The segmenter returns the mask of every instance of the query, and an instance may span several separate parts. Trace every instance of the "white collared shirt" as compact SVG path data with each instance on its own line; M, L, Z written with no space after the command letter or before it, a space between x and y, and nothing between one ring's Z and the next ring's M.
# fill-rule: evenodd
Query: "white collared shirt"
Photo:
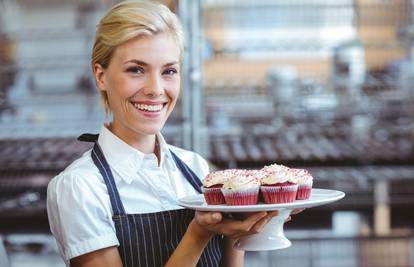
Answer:
M90 149L49 182L47 193L47 211L51 230L57 241L60 252L68 266L70 259L102 248L119 245L112 217L112 210L107 189L99 170L94 164L91 157ZM98 142L112 171L125 211L129 214L144 213L149 213L183 208L177 204L177 199L189 195L198 194L176 166L169 149L170 149L194 171L200 179L204 178L209 171L207 162L198 154L169 145L165 141L161 134L157 135L160 146L161 158L159 167L156 154L145 154L128 145L104 126L101 130Z

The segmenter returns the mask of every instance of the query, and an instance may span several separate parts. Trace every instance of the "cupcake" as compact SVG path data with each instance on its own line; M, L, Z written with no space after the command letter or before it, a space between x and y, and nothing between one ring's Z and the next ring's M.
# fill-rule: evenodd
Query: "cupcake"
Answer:
M223 171L218 171L209 173L206 177L203 182L203 194L207 204L210 205L216 205L225 204L225 200L222 191L221 193L221 189L223 185L229 178L235 170L221 170Z
M265 203L269 204L286 203L293 202L296 198L298 186L296 177L291 173L289 168L283 165L271 164L273 165L265 166L262 170L267 174L261 180L261 190Z
M257 204L260 186L260 176L261 172L250 170L235 170L229 179L223 184L222 191L227 205L253 205Z
M290 169L290 171L296 178L298 182L298 188L296 198L298 200L304 200L309 199L311 193L313 182L313 178L309 171L305 169Z

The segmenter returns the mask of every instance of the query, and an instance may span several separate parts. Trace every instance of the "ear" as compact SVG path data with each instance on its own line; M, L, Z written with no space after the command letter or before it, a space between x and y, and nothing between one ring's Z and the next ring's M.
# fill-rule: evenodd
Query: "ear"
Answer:
M93 69L95 79L96 83L97 86L100 91L106 91L106 85L105 74L105 70L99 63L95 63Z

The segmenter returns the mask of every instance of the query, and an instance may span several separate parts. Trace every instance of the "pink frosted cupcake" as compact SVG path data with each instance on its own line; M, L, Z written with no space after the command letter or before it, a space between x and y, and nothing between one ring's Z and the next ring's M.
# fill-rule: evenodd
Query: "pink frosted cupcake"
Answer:
M273 164L269 166L265 166L262 170L266 173L265 177L261 179L261 190L265 203L269 204L286 203L293 202L296 198L298 186L296 177L291 173L289 168L282 165Z
M222 191L227 205L253 205L257 204L258 200L259 191L260 185L260 179L258 178L261 172L250 170L235 170L232 175L230 179L223 184Z
M203 194L207 204L210 205L216 205L225 204L225 200L222 191L221 193L221 189L223 185L231 176L235 170L221 170L223 171L218 171L209 173L206 177L203 182Z
M298 182L298 189L296 197L297 200L305 200L310 198L313 182L313 178L309 171L305 169L290 169L290 172L297 178Z

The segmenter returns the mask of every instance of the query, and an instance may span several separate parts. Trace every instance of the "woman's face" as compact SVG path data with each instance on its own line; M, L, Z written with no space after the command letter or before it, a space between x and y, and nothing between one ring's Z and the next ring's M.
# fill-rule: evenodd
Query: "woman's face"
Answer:
M168 33L161 33L151 36L141 36L122 44L115 49L108 67L104 70L98 63L95 67L95 75L99 89L107 92L109 105L113 115L112 130L117 134L127 138L133 138L139 135L154 135L160 131L174 108L180 91L180 76L179 71L180 49Z

